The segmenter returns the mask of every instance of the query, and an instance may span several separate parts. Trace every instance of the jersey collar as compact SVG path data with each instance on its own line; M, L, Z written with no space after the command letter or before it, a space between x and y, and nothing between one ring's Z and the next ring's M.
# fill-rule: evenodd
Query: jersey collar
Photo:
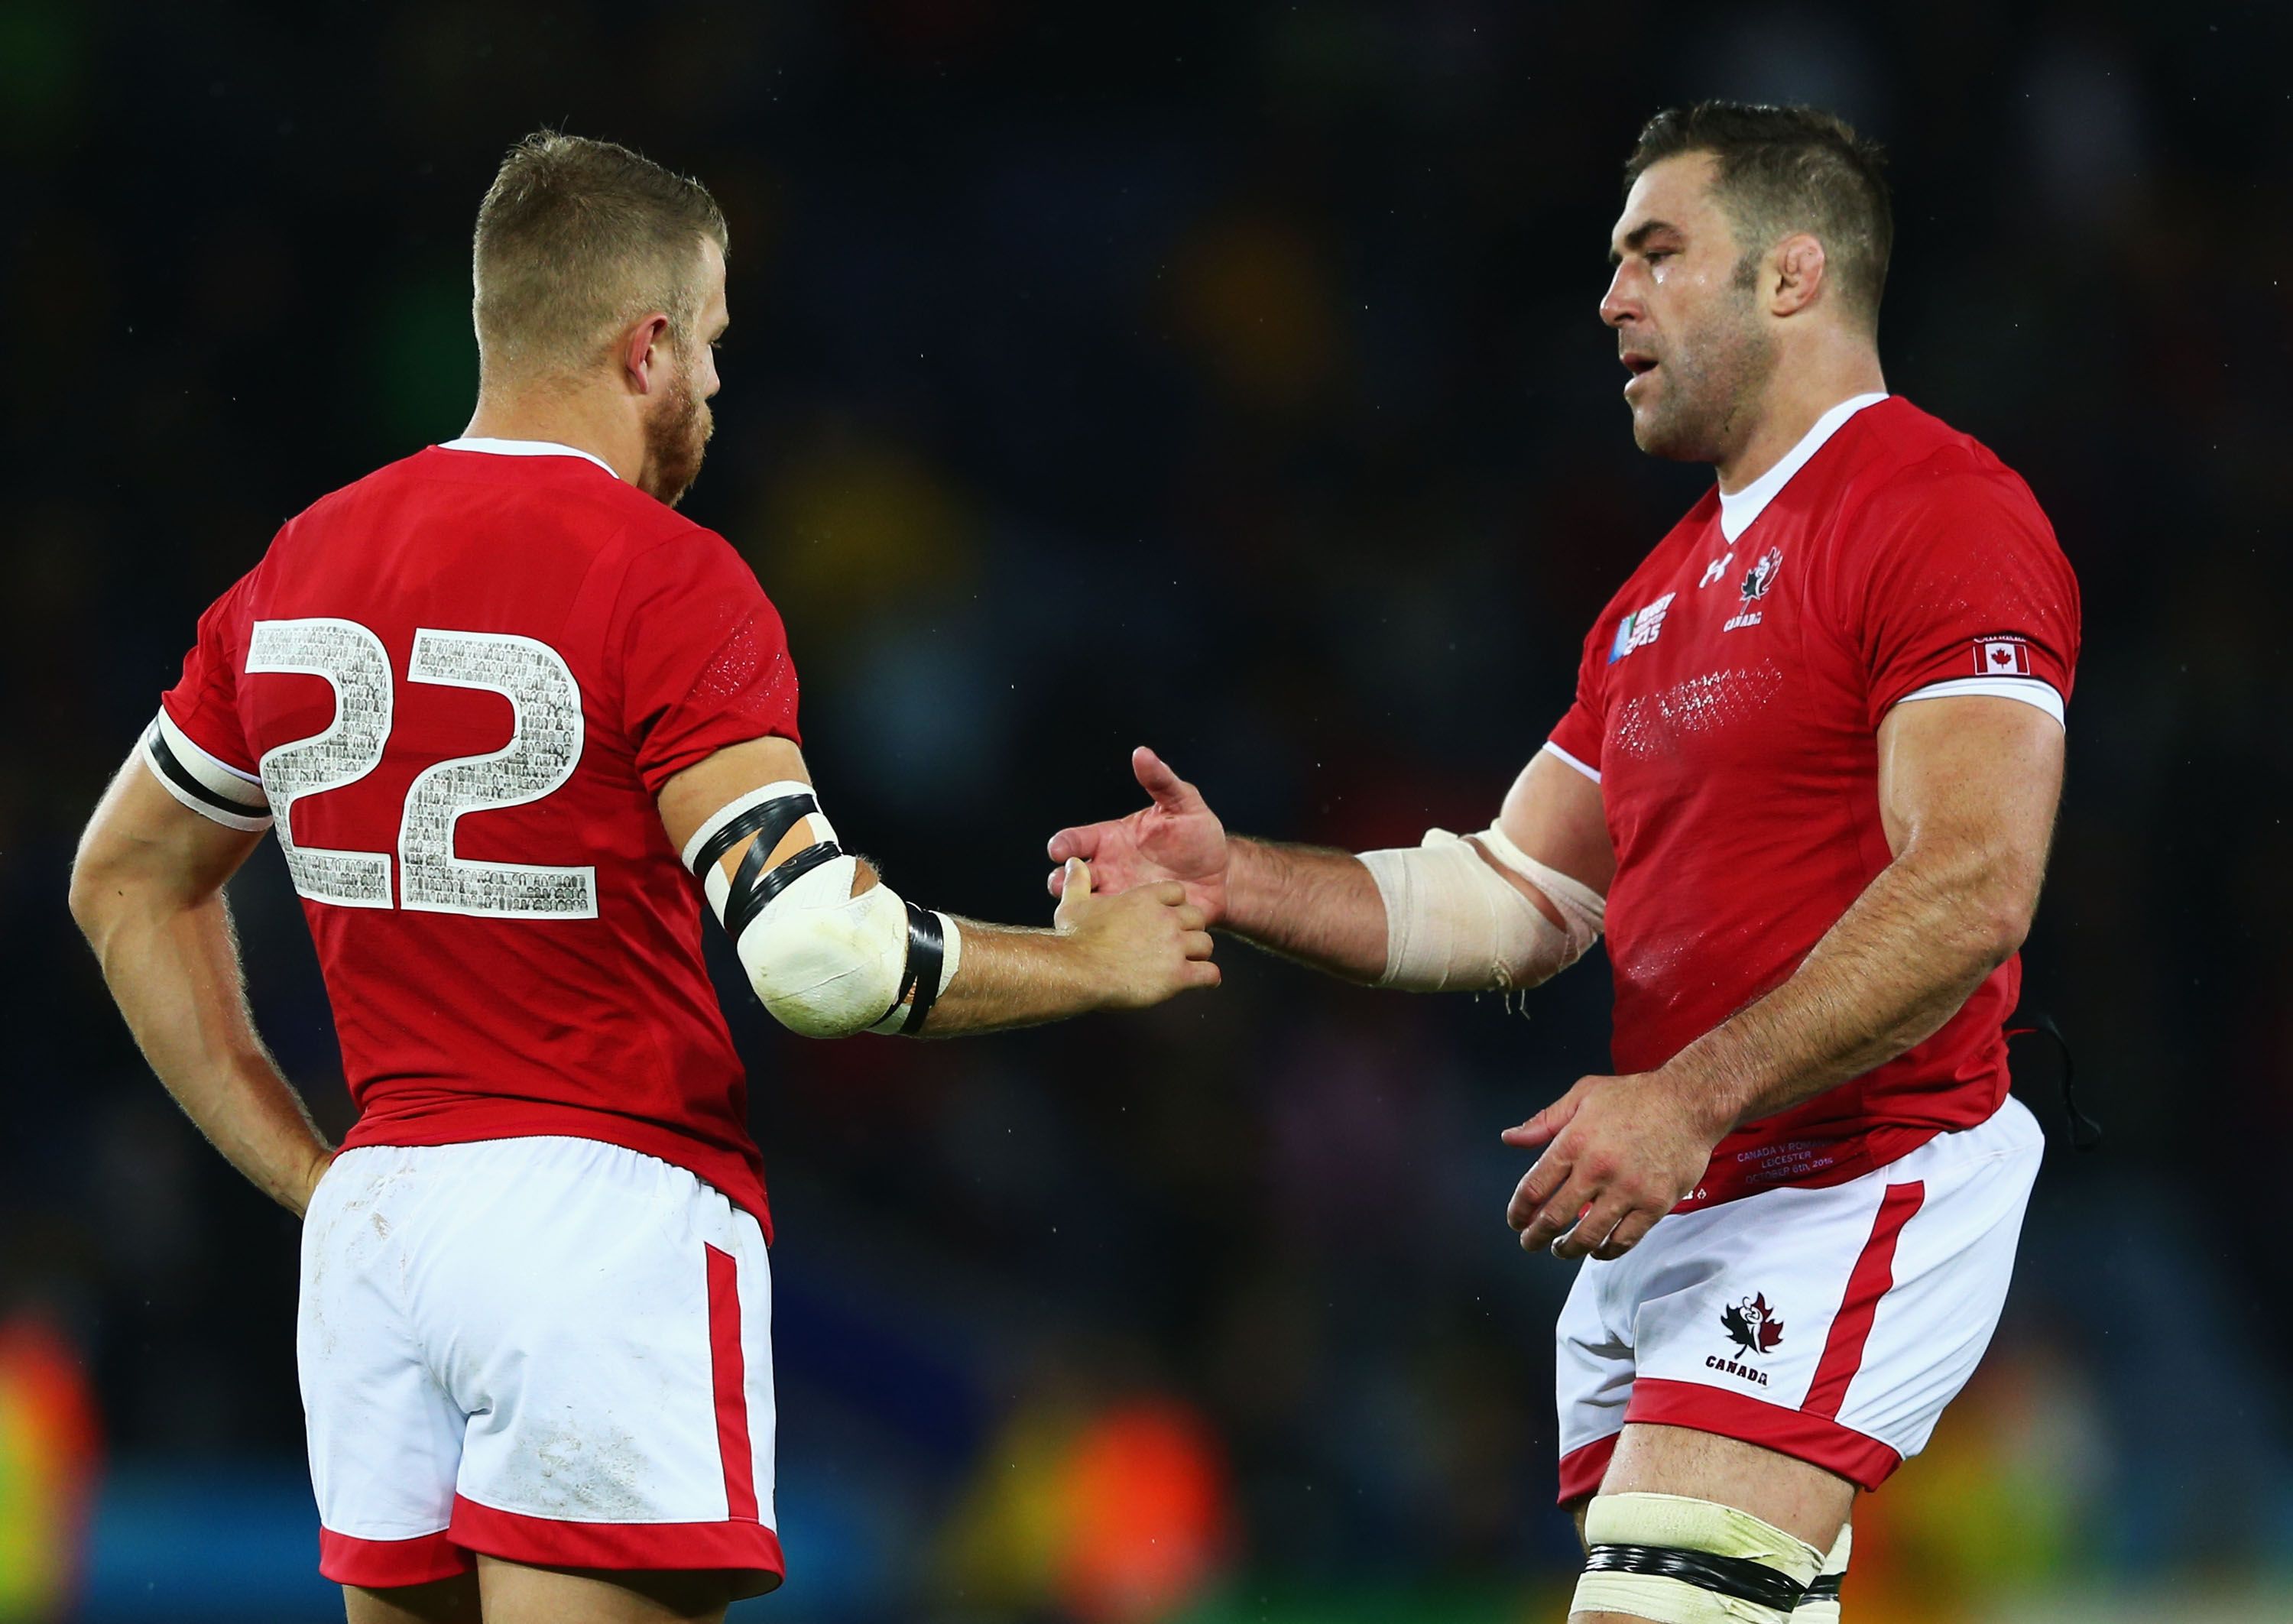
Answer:
M1854 414L1889 397L1884 392L1859 394L1838 403L1821 416L1797 444L1767 472L1736 493L1720 492L1723 537L1731 544L1739 538L1793 477Z
M556 442L481 437L465 437L440 444L442 449L515 456L565 456L581 458L594 464L617 479L618 475L603 459L589 452Z

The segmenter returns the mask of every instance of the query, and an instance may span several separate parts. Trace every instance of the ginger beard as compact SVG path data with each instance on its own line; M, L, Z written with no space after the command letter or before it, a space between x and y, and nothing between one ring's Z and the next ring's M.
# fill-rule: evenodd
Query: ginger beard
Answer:
M1777 343L1761 323L1753 295L1760 266L1754 256L1739 265L1707 317L1686 325L1677 336L1656 339L1637 333L1627 340L1629 347L1651 352L1658 361L1655 388L1631 401L1635 444L1646 453L1673 460L1718 463L1749 433L1753 412L1777 366Z
M713 413L692 385L695 368L681 351L677 376L667 384L657 406L644 418L644 459L639 486L668 506L677 506L700 472L707 445L713 433Z

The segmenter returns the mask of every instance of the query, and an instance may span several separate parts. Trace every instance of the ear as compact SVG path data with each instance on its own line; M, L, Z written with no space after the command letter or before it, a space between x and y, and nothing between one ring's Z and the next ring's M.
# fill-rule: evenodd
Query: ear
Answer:
M657 368L667 361L669 321L665 313L656 312L638 321L626 333L622 354L626 378L634 393L649 393Z
M1828 263L1821 241L1809 233L1797 233L1785 238L1777 247L1772 263L1775 274L1769 300L1770 313L1780 317L1794 315L1813 303L1822 291Z

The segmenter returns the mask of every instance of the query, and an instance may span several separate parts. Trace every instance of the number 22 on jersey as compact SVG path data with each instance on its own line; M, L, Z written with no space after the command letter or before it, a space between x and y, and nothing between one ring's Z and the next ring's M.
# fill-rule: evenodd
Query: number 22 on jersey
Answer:
M514 715L510 740L500 751L441 761L417 773L407 792L396 842L397 906L406 910L523 918L587 918L598 914L594 867L500 863L458 858L454 852L455 824L467 812L531 804L552 794L571 777L582 751L584 727L580 691L563 658L545 643L525 636L419 628L415 634L407 681L497 692L509 699ZM389 656L379 637L363 625L336 618L255 622L245 661L248 674L292 673L320 676L335 691L336 716L321 732L273 747L256 764L293 884L304 898L341 907L393 907L393 854L301 845L291 834L295 802L355 784L381 764L393 725L394 694Z

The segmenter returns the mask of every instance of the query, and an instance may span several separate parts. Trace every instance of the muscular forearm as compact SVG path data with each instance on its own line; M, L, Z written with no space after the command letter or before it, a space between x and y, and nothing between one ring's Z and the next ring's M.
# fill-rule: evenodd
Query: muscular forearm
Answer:
M271 1197L299 1215L329 1150L255 1032L246 1002L233 932L220 893L191 907L144 909L126 897L83 920L107 982L147 1062L190 1119L231 1163Z
M1383 974L1387 964L1388 933L1384 905L1370 870L1353 853L1230 836L1226 906L1218 927L1263 948L1335 975L1361 983L1375 982Z
M1107 1004L1107 979L1069 939L1053 932L981 923L967 919L959 924L963 934L962 956L956 974L930 1011L920 1037L952 1037L1049 1023L1089 1013Z
M1774 1114L1890 1061L1941 1029L1987 975L2019 947L2025 917L2003 897L2015 889L2005 877L1987 871L1980 858L1907 854L1881 873L1783 984L1681 1052L1663 1070L1706 1099L1722 1128Z

